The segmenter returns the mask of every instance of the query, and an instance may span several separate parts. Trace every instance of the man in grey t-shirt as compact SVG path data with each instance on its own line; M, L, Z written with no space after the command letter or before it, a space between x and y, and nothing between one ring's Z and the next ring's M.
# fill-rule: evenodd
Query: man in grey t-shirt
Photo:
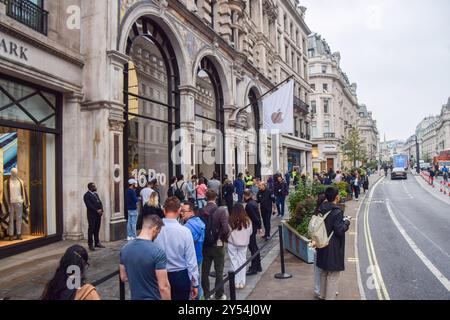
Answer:
M164 251L157 245L153 241L155 240L164 224L158 216L154 215L148 215L143 217L143 223L142 230L138 238L130 242L123 247L120 253L120 277L123 282L129 282L132 300L171 300L171 293L167 270L167 259Z
M217 173L215 171L211 180L209 180L207 185L208 189L213 191L218 195L216 203L220 206L221 202L221 182L219 181L219 177Z

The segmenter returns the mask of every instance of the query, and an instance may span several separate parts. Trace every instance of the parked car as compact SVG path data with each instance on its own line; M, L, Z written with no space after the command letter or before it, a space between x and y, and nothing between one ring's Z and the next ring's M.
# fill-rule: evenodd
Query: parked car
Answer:
M407 178L407 173L405 169L400 167L396 168L394 168L391 172L391 180L392 180L396 179L401 178L406 180Z
M423 162L425 163L420 163L420 169L423 171L427 171L431 168L431 164L429 163Z

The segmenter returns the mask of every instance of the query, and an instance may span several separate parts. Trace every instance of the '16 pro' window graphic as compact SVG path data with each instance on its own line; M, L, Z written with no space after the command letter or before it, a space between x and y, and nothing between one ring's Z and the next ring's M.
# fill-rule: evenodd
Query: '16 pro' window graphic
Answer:
M17 167L17 158L18 146L17 131L12 133L2 134L0 136L0 160L3 164L3 175L10 175L11 169Z

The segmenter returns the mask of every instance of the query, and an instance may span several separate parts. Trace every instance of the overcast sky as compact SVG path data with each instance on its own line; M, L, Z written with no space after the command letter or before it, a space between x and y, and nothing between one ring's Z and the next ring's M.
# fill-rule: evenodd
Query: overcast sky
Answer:
M365 103L373 113L378 125L381 141L386 133L387 139L406 139L413 133L417 124L427 115L438 114L450 95L450 0L300 0L300 4L307 7L306 21L311 30L320 34L327 40L333 52L341 51L341 68L348 74L350 82L358 83L358 97L360 103Z

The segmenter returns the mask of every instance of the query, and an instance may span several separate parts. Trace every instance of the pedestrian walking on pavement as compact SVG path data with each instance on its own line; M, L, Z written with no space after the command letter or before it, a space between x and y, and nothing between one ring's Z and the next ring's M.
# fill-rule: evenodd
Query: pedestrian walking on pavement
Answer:
M226 207L227 205L228 212L231 212L233 208L233 203L234 203L233 199L234 191L234 187L230 180L228 179L226 179L222 187L222 191L223 197L225 201Z
M131 294L131 300L171 300L171 288L168 277L167 266L167 258L165 252L154 242L164 225L162 219L156 215L143 213L143 226L138 238L133 241L127 243L120 251L120 278L122 282L128 283Z
M127 227L127 240L129 241L133 240L137 237L136 232L138 213L137 202L138 204L139 200L136 194L135 188L138 182L134 179L129 179L128 184L128 188L126 194L126 200L128 216Z
M445 165L442 170L443 176L444 181L447 183L448 183L449 171L449 170Z
M91 251L95 251L95 247L100 248L104 248L104 246L100 243L99 234L103 212L103 206L99 196L97 192L97 186L93 183L88 183L88 191L84 195L83 199L85 204L87 208L88 232L88 246Z
M320 300L321 299L321 275L322 271L317 265L317 250L314 242L311 242L310 246L313 248L314 252L314 294L316 298ZM326 197L325 192L321 192L320 194L319 192L317 199L317 203L315 212L316 216L319 212L321 205L326 201Z
M259 191L257 195L257 201L260 205L260 208L265 230L265 234L263 238L267 241L270 237L271 227L271 218L273 211L273 205L276 200L275 196L271 190L267 188L266 182L261 182L259 185Z
M41 300L100 300L100 297L97 292L95 287L86 283L86 270L90 264L88 262L89 258L88 253L85 248L79 245L74 245L68 248L60 260L59 265L52 279L47 283L41 296Z
M233 186L234 184L235 193L237 194L238 198L237 202L242 203L243 201L243 194L245 190L245 183L243 179L243 173L239 173L236 180L234 181Z
M243 205L240 203L236 203L233 207L230 215L229 222L231 232L228 238L228 253L230 257L231 265L233 271L237 271L246 261L247 257L247 250L253 230L251 221L246 212ZM237 289L243 289L246 285L246 271L245 268L235 275L235 284Z
M181 203L177 197L170 197L165 201L164 208L165 217L163 220L164 225L161 230L161 232L155 242L158 245L163 249L167 257L167 268L169 281L171 289L171 296L172 300L182 300L184 301L197 298L199 285L199 274L193 236L190 230L178 222L181 211Z
M360 175L358 171L356 171L354 177L352 184L353 190L355 197L356 201L359 201L359 196L361 188L362 182L361 176Z
M203 259L203 245L205 237L205 224L195 211L194 203L187 201L182 204L181 217L184 223L184 226L188 228L191 232L193 237L197 261L198 269L200 274L198 279L201 279L201 274ZM200 284L197 300L204 300L204 293Z
M245 210L250 219L252 223L252 233L250 237L249 244L249 249L252 257L258 251L257 238L257 234L263 235L261 217L257 202L253 199L251 191L247 189L244 192ZM247 270L247 275L254 275L262 271L260 254L258 254L252 261L248 271Z
M197 176L195 175L193 175L190 181L187 181L187 189L188 193L187 196L187 200L193 203L194 205L196 202L196 191L195 189L197 185Z
M349 218L343 216L343 212L338 205L340 201L339 190L334 187L328 187L325 192L326 200L320 207L319 212L323 215L330 213L325 220L325 225L328 237L330 237L328 246L321 248L317 248L317 267L321 269L321 298L328 300L335 300L338 289L338 285L341 272L345 270L345 233L348 231L350 223Z
M223 277L225 254L225 242L227 241L230 231L228 222L229 218L229 215L226 207L218 207L216 203L217 197L217 193L212 190L208 190L206 196L208 202L206 206L200 210L200 215L206 226L205 237L203 248L202 281L201 282L203 290L208 293L209 299L226 300L227 298L224 292L223 283ZM210 290L209 275L211 266L214 261L215 277L215 287L220 286L213 297L209 295Z
M365 195L366 193L369 189L369 177L368 175L364 175L362 178L362 184L364 192Z
M289 190L287 184L283 179L281 176L278 176L276 181L274 185L274 193L276 197L276 204L278 213L278 217L283 218L284 218L285 210L285 200L289 193Z

